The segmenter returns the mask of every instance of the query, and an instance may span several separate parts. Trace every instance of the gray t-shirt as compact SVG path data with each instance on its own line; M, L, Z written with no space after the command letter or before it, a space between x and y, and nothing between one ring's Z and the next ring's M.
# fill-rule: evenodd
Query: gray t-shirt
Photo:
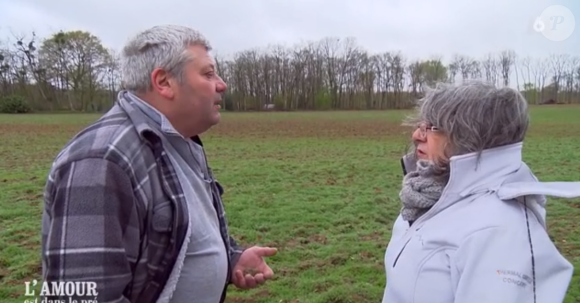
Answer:
M181 140L181 142L172 142L175 148L178 144L181 150L176 148L174 152L168 149L171 160L176 169L182 188L187 199L191 225L191 235L183 267L171 303L214 303L219 302L227 280L228 264L227 252L220 233L218 217L212 202L211 186L202 150L200 146L177 137L171 137L169 141L176 141Z
M162 138L164 146L179 178L181 186L187 201L190 220L191 236L185 241L188 245L184 262L175 290L172 296L171 303L214 303L219 302L227 281L228 263L227 251L220 232L219 221L213 202L209 175L202 147L189 140L184 139L159 112L135 96L131 96L142 111L155 122L155 127L165 134Z

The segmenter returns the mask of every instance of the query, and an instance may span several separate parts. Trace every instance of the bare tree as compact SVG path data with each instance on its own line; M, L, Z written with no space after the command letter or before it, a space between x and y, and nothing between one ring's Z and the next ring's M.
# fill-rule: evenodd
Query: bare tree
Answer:
M569 62L569 56L564 54L556 55L555 54L550 56L550 64L552 72L553 92L554 98L557 98L558 94L560 91L560 87L562 86L562 82L565 78L565 67Z
M515 52L514 52L510 50L505 50L507 51L502 51L500 54L499 59L503 81L503 85L505 86L509 86L510 84L510 78L511 70L513 66L515 59Z
M496 57L496 56L491 53L489 53L483 59L481 64L483 68L485 76L485 79L490 83L497 84L498 82L498 77L497 79L499 65L499 61Z

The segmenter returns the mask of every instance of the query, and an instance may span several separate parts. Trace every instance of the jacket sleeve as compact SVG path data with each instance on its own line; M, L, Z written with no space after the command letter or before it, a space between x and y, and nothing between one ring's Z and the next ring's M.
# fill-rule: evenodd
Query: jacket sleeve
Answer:
M241 255L245 249L244 247L240 246L232 236L229 237L230 247L231 267L232 272L234 270L233 269L237 263Z
M139 249L138 238L129 240L127 235L134 231L136 221L133 189L129 177L117 165L102 159L84 159L63 165L50 174L47 183L42 221L42 260L43 278L45 282L61 281L70 282L86 281L96 282L97 302L130 302L122 294L133 278L128 256ZM50 300L60 299L68 301L69 297L57 296L45 297ZM77 298L78 302L89 299L94 300L95 296Z
M543 235L537 235L533 238L531 247L527 231L523 228L518 230L496 227L491 227L474 233L458 248L451 268L458 273L454 303L496 303L543 302L561 303L564 299L572 274L572 269L570 265L559 253L545 232L537 229L531 232L541 232ZM532 260L532 247L534 252Z

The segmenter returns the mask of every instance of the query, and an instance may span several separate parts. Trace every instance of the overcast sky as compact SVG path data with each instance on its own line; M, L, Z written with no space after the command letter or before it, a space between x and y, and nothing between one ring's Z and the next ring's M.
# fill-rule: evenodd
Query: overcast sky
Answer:
M7 38L11 33L24 34L34 31L45 37L58 30L87 30L101 38L105 46L120 49L127 38L139 31L155 25L169 23L190 26L203 32L220 55L230 54L245 49L276 44L291 46L302 41L317 40L327 37L356 37L357 44L371 52L401 51L409 58L427 58L433 55L440 55L447 59L456 53L478 56L511 48L521 55L548 56L553 53L580 54L580 0L339 0L217 0L213 1L191 0L11 0L0 0L0 35ZM554 4L564 5L574 12L576 20L576 30L569 39L559 42L551 41L533 30L534 19L547 7Z

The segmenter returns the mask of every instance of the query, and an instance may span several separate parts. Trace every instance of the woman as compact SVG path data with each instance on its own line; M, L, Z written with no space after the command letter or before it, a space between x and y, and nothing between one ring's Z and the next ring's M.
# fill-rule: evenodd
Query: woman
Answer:
M402 159L405 175L401 192L402 210L394 225L392 237L385 254L385 262L387 283L382 303L518 303L523 302L554 303L563 302L574 268L559 252L547 234L545 218L545 195L571 198L580 196L580 182L560 183L540 183L522 160L522 145L529 123L527 102L519 92L510 88L499 88L480 82L472 82L459 85L442 85L427 93L414 120L418 128L413 132L414 151Z

